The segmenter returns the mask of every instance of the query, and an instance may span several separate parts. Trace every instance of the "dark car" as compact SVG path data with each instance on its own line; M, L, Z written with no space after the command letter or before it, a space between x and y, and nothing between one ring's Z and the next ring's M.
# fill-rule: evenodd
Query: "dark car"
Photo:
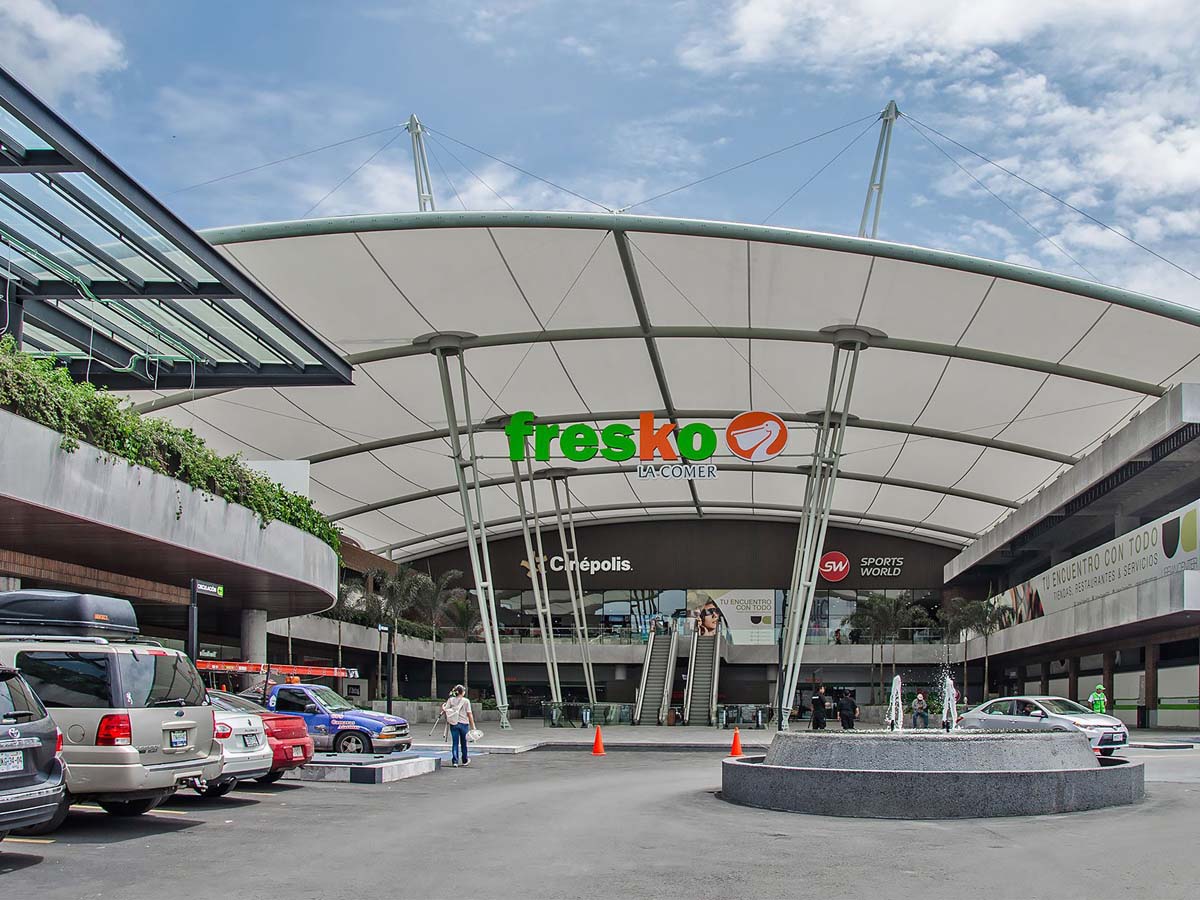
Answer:
M16 669L0 666L0 841L12 830L41 825L55 816L64 793L64 768L61 756L62 736L42 704Z

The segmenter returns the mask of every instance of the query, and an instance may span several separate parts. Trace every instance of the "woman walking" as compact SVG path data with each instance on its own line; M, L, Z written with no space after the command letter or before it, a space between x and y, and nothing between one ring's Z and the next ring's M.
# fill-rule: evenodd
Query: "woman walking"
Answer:
M461 764L464 767L469 765L467 745L467 732L476 728L469 699L466 696L466 689L462 684L454 686L449 698L441 707L450 729L452 744L452 766L457 767Z

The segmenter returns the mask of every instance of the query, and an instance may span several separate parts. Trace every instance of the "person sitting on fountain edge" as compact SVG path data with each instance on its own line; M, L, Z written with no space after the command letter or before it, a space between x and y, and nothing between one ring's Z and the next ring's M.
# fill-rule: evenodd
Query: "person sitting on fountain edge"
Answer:
M854 699L850 695L848 691L842 693L842 695L838 701L838 707L840 723L843 730L849 729L853 729L855 719L859 713L859 709Z
M929 724L928 705L922 692L918 692L912 704L912 724L913 728L928 728ZM918 726L918 720L922 723Z

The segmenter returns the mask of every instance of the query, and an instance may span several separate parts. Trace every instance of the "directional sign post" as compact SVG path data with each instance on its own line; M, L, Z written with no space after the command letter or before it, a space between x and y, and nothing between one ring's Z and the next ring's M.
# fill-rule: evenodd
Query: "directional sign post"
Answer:
M186 645L186 652L193 661L199 659L198 612L198 599L201 596L219 598L224 598L224 586L197 579L192 579L191 584Z

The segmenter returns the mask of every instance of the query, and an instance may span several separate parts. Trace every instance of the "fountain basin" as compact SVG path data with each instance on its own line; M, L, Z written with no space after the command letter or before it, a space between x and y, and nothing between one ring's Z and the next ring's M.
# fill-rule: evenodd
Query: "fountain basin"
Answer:
M854 732L786 732L776 735L766 755L724 759L722 766L722 798L735 803L767 809L822 815L882 818L927 819L1053 814L1137 803L1144 797L1143 765L1114 757L1098 760L1082 733L1018 732L1014 733Z

